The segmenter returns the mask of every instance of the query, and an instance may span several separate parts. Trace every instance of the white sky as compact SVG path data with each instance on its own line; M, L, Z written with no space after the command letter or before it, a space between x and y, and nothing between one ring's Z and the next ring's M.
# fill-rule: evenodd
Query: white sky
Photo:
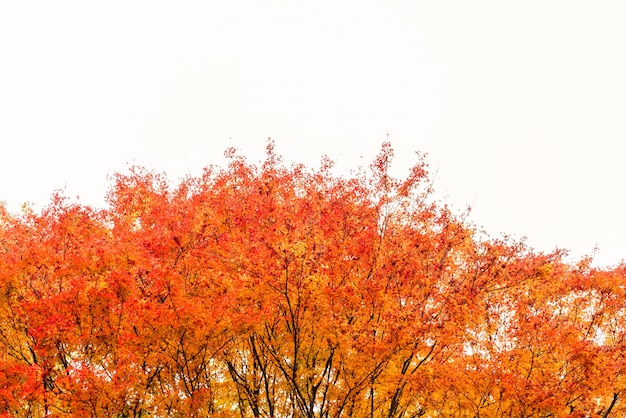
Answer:
M576 258L598 246L597 263L610 266L626 256L626 201L622 187L626 172L623 160L626 135L626 0L352 1L128 1L5 1L0 4L0 196L14 212L27 200L40 209L55 189L64 188L69 196L79 195L84 203L101 206L109 185L107 175L137 163L166 173L173 181L188 173L199 174L208 163L224 163L223 150L230 145L237 147L254 163L262 159L267 137L272 137L285 158L317 167L321 156L326 153L344 170L369 163L388 134L396 150L398 174L404 175L417 150L428 152L439 195L459 210L472 204L471 220L494 236L504 232L520 237L539 250L568 248Z

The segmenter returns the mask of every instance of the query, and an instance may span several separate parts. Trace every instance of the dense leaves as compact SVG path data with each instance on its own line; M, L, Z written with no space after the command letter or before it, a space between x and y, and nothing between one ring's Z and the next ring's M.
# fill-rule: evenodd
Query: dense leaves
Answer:
M511 239L487 239L445 206L432 201L427 167L421 155L406 179L395 179L388 174L393 152L386 143L370 168L345 179L331 174L332 163L325 158L317 171L283 164L269 142L265 162L257 167L228 149L228 167L206 169L201 177L184 179L173 189L161 175L138 168L114 177L107 210L97 211L56 196L41 214L27 209L18 216L0 211L0 412L8 416L78 415L85 416L423 417L497 417L624 416L625 412L626 266L595 270L587 259L575 265L565 263L563 253L540 254Z

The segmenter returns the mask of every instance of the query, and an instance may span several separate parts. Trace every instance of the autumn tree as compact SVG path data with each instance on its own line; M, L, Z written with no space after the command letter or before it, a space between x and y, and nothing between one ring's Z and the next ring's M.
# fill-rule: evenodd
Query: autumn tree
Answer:
M269 141L264 163L252 165L234 149L226 150L227 166L206 168L201 176L184 178L174 186L162 175L134 166L128 173L114 175L106 209L96 210L54 195L48 207L39 213L27 208L19 215L0 209L0 412L7 416L67 415L136 417L159 416L325 417L502 417L620 416L625 414L625 266L595 270L587 258L574 265L565 261L565 251L541 254L510 238L492 239L433 197L426 161L421 154L404 180L389 174L394 150L386 143L372 164L348 177L334 176L331 161L324 157L318 169L284 164Z

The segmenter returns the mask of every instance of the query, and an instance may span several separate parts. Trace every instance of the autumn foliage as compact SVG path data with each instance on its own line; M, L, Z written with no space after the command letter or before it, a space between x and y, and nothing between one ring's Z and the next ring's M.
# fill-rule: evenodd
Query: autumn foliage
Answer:
M318 170L283 164L269 142L266 160L256 167L230 148L226 168L207 167L202 176L186 178L173 188L163 176L138 168L114 176L105 211L72 203L58 194L40 214L28 209L16 216L0 208L0 412L7 416L39 416L385 417L617 417L626 415L626 266L596 270L587 259L575 264L564 262L564 252L538 253L511 238L489 239L445 206L431 199L429 174L422 156L404 180L388 174L393 152L387 143L370 167L348 178L332 175L332 163L325 158Z

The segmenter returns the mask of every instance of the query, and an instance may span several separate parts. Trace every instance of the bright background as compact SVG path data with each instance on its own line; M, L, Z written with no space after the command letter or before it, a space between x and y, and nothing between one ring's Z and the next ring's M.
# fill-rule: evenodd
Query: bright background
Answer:
M624 141L626 137L626 2L617 0L436 1L296 0L204 1L100 1L5 1L0 4L0 196L14 212L26 201L41 209L56 188L85 203L101 207L110 184L107 176L134 163L165 172L174 181L189 173L196 175L209 163L224 164L223 151L232 144L254 162L261 161L268 136L286 159L316 167L324 153L337 161L339 171L369 164L388 134L396 152L396 172L402 176L415 160L414 150L427 151L440 197L460 212L469 204L474 208L469 219L496 237L502 232L521 237L538 250L569 248L573 257L591 253L597 244L597 264L611 265L626 257L626 242Z

